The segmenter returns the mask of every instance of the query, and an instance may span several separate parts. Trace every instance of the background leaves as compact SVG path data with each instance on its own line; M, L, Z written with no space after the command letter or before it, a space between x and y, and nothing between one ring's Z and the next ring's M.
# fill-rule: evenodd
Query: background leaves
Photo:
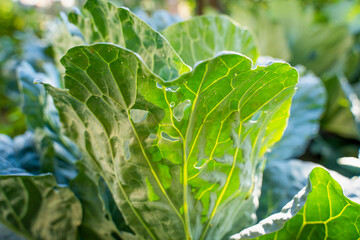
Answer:
M225 16L202 16L175 24L165 29L162 33L182 59L189 65L193 66L198 62L213 57L221 51L232 51L244 54L255 61L258 56L258 51L255 45L255 41L250 33L246 28L242 28L229 18ZM220 38L217 36L225 36L227 37Z
M1 221L12 229L29 239L76 239L77 233L77 229L81 222L82 216L81 205L74 195L69 189L57 186L56 182L53 176L49 175L41 175L37 176L25 175L6 175L6 172L2 172L0 176L0 191Z

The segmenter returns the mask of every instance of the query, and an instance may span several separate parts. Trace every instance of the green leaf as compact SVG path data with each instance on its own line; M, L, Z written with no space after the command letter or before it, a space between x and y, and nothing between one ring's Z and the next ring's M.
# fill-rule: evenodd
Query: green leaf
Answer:
M83 239L102 240L121 239L122 233L117 225L124 224L122 217L118 218L116 222L113 218L111 210L106 202L106 198L102 197L102 188L105 188L100 180L98 174L90 170L79 164L79 172L75 179L71 183L71 188L79 199L81 203L83 211L83 216L82 223L79 229L79 234L82 240ZM124 228L126 226L119 226Z
M280 213L275 214L262 221L258 224L242 231L238 234L232 236L231 239L279 239L277 240L286 239L357 239L360 234L360 224L359 220L360 210L360 205L353 202L344 196L342 188L330 175L324 168L316 168L310 173L308 186L299 192L290 203L287 204Z
M199 16L186 21L175 24L165 29L163 33L165 37L184 61L186 63L191 66L200 61L214 57L218 53L222 51L232 51L244 54L255 61L258 56L258 52L253 38L249 31L245 28L240 26L227 16Z
M263 175L263 181L257 214L259 221L275 213L280 212L285 205L292 200L295 195L305 186L307 185L309 173L316 167L322 166L312 162L293 159L279 159L267 162Z
M332 72L342 67L342 62L346 56L344 53L348 52L352 44L353 44L351 35L345 26L328 24L314 24L303 30L296 40L292 44L292 57L290 61L293 65L302 64L312 70L319 76L326 72Z
M297 157L304 153L311 139L318 133L320 126L320 120L324 112L327 98L326 90L320 79L310 72L304 72L300 77L298 87L292 101L289 122L287 127L281 140L274 145L270 154L268 154L268 161L288 159Z
M88 12L82 15L76 15L72 14L72 21L77 24L83 34L85 40L88 44L99 42L110 42L127 48L139 54L144 61L151 70L165 80L175 79L181 74L190 70L190 69L181 59L162 35L153 29L134 14L125 8L119 8L105 0L88 0L84 7ZM91 16L92 20L90 23L86 17L87 15Z
M2 167L0 163L0 170L6 172L6 168L14 168L21 169L21 172L27 172L33 174L39 174L41 166L40 167L39 156L36 150L34 136L32 132L27 131L25 134L16 136L14 139L8 138L10 137L4 138L4 135L0 135L0 145L2 146L0 149L0 156L4 158L5 166L8 165L8 167Z
M327 72L335 72L343 67L343 62L353 43L352 37L346 25L323 21L323 18L315 15L317 9L314 5L308 4L304 4L300 1L284 0L272 0L265 3L257 1L237 1L238 6L233 6L230 10L231 14L239 23L249 27L254 32L259 45L261 54L284 59L294 65L301 64L319 76ZM338 9L336 9L339 15Z
M64 72L64 67L60 64L60 60L67 50L75 46L85 44L84 37L81 35L84 35L88 32L93 33L97 33L97 31L94 31L88 24L84 26L84 29L87 29L87 32L82 32L80 36L73 31L75 27L74 25L70 23L66 15L67 14L60 14L62 18L48 24L50 25L49 29L46 33L46 38L52 46L54 57L53 57L59 71L62 73ZM91 22L88 18L86 22Z
M28 62L24 61L17 67L17 81L21 97L22 111L26 116L28 128L33 131L37 128L44 128L46 127L53 131L60 131L58 114L52 101L51 97L46 94L43 85L38 83L47 83L59 87L60 83L59 74L54 65L50 63L44 63L42 72L37 72Z
M251 60L239 54L224 54L200 63L194 70L170 82L165 81L153 74L139 57L129 50L110 44L97 44L90 46L81 46L70 49L61 62L66 67L65 84L66 91L44 85L53 97L66 132L78 145L83 152L84 156L101 175L109 187L115 200L128 224L139 237L145 239L220 239L240 229L239 220L245 227L253 222L252 215L254 211L253 198L257 199L264 154L270 146L280 139L287 122L291 100L298 77L297 71L287 64L277 63L270 66L253 69Z
M58 183L63 184L68 184L77 174L75 166L75 162L80 158L79 153L75 146L73 146L71 142L58 132L54 134L47 129L42 129L38 128L34 133L34 137L35 149L38 154L37 158L35 158L35 161L39 161L41 169L40 170L41 173L51 173L55 176Z
M72 192L67 188L58 186L53 176L49 174L36 176L28 175L0 175L0 221L16 232L20 234L28 239L65 240L77 239L77 230L81 222L82 216L81 206L79 202Z

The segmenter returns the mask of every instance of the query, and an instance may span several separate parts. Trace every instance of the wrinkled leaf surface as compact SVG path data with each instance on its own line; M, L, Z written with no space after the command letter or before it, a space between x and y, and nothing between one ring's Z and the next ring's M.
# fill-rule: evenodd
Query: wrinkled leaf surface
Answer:
M66 70L65 85L66 91L46 85L48 92L53 96L66 132L78 145L109 186L115 201L125 217L128 225L142 238L165 239L205 239L222 238L242 227L237 224L241 218L244 227L252 223L253 197L258 198L251 193L257 189L262 169L262 159L269 146L280 139L288 117L291 98L297 79L297 71L286 64L277 63L270 66L251 69L251 61L240 54L224 54L201 63L192 71L170 82L166 82L149 71L147 65L134 53L121 47L109 44L96 44L91 46L81 46L71 49L61 61Z

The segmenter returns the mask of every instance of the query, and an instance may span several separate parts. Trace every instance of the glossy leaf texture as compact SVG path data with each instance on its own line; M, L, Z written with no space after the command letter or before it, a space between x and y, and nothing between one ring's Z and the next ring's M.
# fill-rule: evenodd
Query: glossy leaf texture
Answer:
M182 60L162 35L153 29L134 14L127 9L122 7L118 8L111 1L101 0L88 0L85 4L83 13L73 12L70 16L70 21L77 25L84 37L84 41L88 44L99 42L108 42L122 46L139 54L152 72L158 75L165 80L171 80L176 78L181 74L190 70L190 69Z
M222 51L232 51L244 54L255 61L258 56L258 51L253 38L249 30L245 27L241 27L235 22L227 16L202 16L200 17L196 17L186 21L175 24L165 29L162 33L171 45L184 61L188 65L193 66L200 61L214 57L218 53Z
M253 202L261 174L264 154L270 146L280 139L286 124L292 97L298 76L297 71L287 64L277 63L270 66L251 69L251 60L239 54L224 54L198 64L194 70L170 82L165 81L153 74L137 54L118 46L110 44L97 44L90 46L81 46L70 49L61 61L66 70L65 81L66 91L44 85L53 97L67 134L83 150L84 156L101 175L109 187L116 202L129 225L138 237L146 239L203 239L224 238L242 227L237 224L241 220L244 228L253 222Z
M81 205L73 193L67 188L58 186L53 176L49 174L35 176L25 173L19 174L14 174L11 168L6 171L1 171L0 180L0 221L16 232L28 239L65 240L77 239L77 230L81 222L82 216Z
M360 234L360 223L359 219L360 211L360 205L353 202L344 196L342 188L330 175L324 168L316 168L309 174L309 182L308 186L299 192L292 201L285 206L280 213L275 214L265 219L256 225L244 230L238 234L232 236L231 239L330 239L357 239Z
M300 66L299 67L301 72L295 95L293 97L288 125L281 140L274 145L271 152L267 156L268 161L279 160L283 160L297 157L304 153L310 141L320 130L320 121L325 110L327 97L326 90L321 80L312 73L307 71Z

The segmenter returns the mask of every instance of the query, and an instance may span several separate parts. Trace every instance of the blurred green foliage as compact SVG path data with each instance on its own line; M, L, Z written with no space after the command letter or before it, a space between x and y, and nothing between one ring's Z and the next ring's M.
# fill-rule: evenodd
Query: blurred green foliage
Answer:
M14 34L18 31L23 31L25 28L38 29L39 17L37 10L34 8L27 7L19 4L11 0L2 0L0 3L0 26L1 24L0 32L0 36L4 36L4 35L12 37L14 39Z
M16 79L16 69L23 59L29 61L38 66L45 58L45 48L38 38L42 36L42 32L45 28L45 21L49 18L46 14L33 7L25 6L11 0L2 0L0 3L0 88L0 133L12 136L16 136L25 132L26 128L25 118L19 108L20 102L20 96Z
M304 160L316 161L326 165L335 167L333 163L337 158L328 156L338 156L345 153L340 149L349 149L345 152L356 157L359 146L360 108L359 93L360 61L360 2L356 0L300 1L285 0L259 1L234 1L228 0L225 5L229 14L242 25L248 26L254 33L257 39L261 55L267 55L285 60L294 65L301 64L316 74L321 80L327 91L327 99L326 110L322 117L319 135L314 138L322 140L315 143L311 142L305 155L303 156ZM337 154L325 154L329 146L338 146L331 150ZM331 164L327 163L326 158Z
M6 134L12 136L20 134L26 130L25 119L18 107L18 99L16 79L15 75L16 61L13 56L21 54L22 50L20 46L22 40L17 37L19 31L23 31L27 28L36 29L37 16L36 15L36 10L23 7L11 0L2 0L0 3L0 80L0 133Z

